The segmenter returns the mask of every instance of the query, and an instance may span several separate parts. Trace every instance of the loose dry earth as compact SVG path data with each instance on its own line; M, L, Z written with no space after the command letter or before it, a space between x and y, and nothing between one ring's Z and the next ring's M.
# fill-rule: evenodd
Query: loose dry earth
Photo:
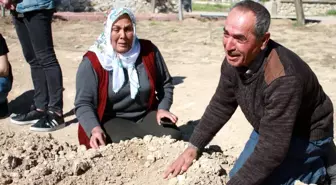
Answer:
M116 144L110 144L98 150L87 150L82 146L71 145L65 142L59 142L50 135L42 137L31 134L17 134L13 132L6 132L0 131L0 141L3 147L0 150L0 184L62 184L66 185L75 184L116 184L120 185L125 184L129 185L144 184L154 185L163 184L173 185L178 184L222 184L226 182L227 178L227 174L226 170L233 164L234 158L229 156L225 156L217 147L210 147L199 160L195 162L188 172L175 178L168 180L162 179L163 167L171 161L186 147L185 143L181 141L176 141L168 137L160 138L147 136L143 139L134 139Z
M68 127L50 134L44 133L29 133L29 126L18 126L11 124L8 119L0 120L0 184L140 184L223 184L227 179L226 175L248 138L251 129L240 110L236 111L229 123L218 133L211 144L220 146L223 152L219 152L217 148L209 150L200 159L185 175L167 181L162 179L162 172L173 159L181 153L186 146L184 142L171 140L167 138L151 138L150 136L143 140L136 139L118 144L109 145L97 151L84 151L82 147L77 146L76 131L77 123L72 111L75 94L75 79L77 68L86 49L91 45L102 30L102 23L97 22L71 21L67 22L56 20L53 25L53 32L56 53L63 71L64 89L64 111ZM172 111L179 116L179 125L187 138L193 126L201 116L218 83L220 66L224 56L222 44L222 29L223 21L209 21L189 19L182 22L162 22L142 21L137 24L139 38L151 39L160 49L176 84L174 100ZM334 103L336 99L336 24L309 24L303 28L294 27L292 20L272 20L271 32L273 39L296 52L308 63L315 72L323 87ZM0 19L0 33L5 36L10 49L9 59L12 65L15 79L12 91L9 96L10 106L14 113L22 111L32 102L32 85L29 66L25 61L14 29L9 19Z

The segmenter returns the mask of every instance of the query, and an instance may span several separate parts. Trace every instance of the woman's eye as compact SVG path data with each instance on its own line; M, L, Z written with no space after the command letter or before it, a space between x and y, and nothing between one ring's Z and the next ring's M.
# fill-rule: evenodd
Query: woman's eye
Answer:
M125 32L133 32L133 28L127 28L126 27Z

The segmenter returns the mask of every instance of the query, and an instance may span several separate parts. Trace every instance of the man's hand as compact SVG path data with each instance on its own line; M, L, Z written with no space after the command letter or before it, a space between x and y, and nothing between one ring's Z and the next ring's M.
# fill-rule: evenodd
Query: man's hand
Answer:
M161 109L160 108L157 112L156 116L158 124L160 124L162 118L167 118L171 120L171 122L175 124L177 122L178 118L178 117L168 111Z
M91 132L90 145L93 149L98 149L100 145L101 146L105 146L105 141L106 137L103 130L102 130L100 126L97 126L93 128Z
M187 171L190 166L192 165L194 159L195 160L197 156L197 148L190 146L168 167L164 173L163 178L166 179L171 173L171 177L175 177L180 174L182 174Z

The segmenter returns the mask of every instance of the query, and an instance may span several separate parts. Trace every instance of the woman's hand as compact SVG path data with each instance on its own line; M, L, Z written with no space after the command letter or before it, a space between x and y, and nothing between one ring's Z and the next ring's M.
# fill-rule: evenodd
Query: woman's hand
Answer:
M158 124L160 125L161 120L162 118L166 118L170 119L172 123L176 124L177 120L178 122L178 117L166 110L160 109L157 111L157 115L156 116Z
M91 132L90 145L93 149L98 149L100 145L101 146L105 146L106 138L104 131L102 130L100 126L97 126L93 128Z

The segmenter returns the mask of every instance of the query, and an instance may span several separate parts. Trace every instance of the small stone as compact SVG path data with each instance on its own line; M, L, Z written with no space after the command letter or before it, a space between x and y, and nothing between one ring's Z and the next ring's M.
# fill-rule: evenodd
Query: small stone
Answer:
M9 155L3 159L2 163L5 163L6 168L13 169L22 164L22 159L19 158L15 156Z
M78 151L81 152L87 151L87 150L86 146L82 145L81 145L78 147Z
M178 140L174 139L173 139L169 137L167 137L166 139L165 137L166 143L171 144L176 142Z
M179 183L179 184L183 184L186 178L184 174L183 175L179 175L176 177Z
M8 177L3 181L3 183L4 185L11 184L12 184L13 181L14 180ZM1 181L0 180L0 182L1 182Z
M64 151L60 151L57 153L61 156L64 156L65 154L65 152Z
M168 185L177 185L178 183L178 179L176 178L171 178L168 183Z
M214 174L218 174L216 175L220 176L228 174L226 172L221 166L217 165L218 166L215 166L214 170Z
M85 154L85 158L91 159L99 157L102 157L102 154L97 150L93 149L89 149Z
M26 177L28 177L30 175L30 171L28 170L27 170L23 172L23 176Z
M201 167L201 166L199 161L195 161L192 166L192 167L197 169Z
M78 175L82 175L83 174L92 167L90 166L89 162L85 161L75 161L73 166L73 170L74 174L78 176Z
M151 142L151 141L153 137L152 135L146 135L143 139L144 142L147 143Z
M156 161L156 157L152 155L148 155L147 158L146 158L148 162L154 163Z
M153 146L148 146L148 151L153 152L157 150L157 148Z
M99 148L99 151L104 152L108 150L112 149L112 145L110 144L108 144Z
M155 154L156 158L157 159L163 159L163 154L160 152L158 152Z
M151 165L149 161L146 161L144 165L147 169L150 165Z
M47 136L48 139L53 139L53 137L51 133L48 133Z
M13 178L20 178L18 179L22 178L22 175L20 173L16 172L12 172L11 174L10 172L10 176Z
M74 151L69 152L66 156L66 158L70 160L76 158L77 158L77 153Z

